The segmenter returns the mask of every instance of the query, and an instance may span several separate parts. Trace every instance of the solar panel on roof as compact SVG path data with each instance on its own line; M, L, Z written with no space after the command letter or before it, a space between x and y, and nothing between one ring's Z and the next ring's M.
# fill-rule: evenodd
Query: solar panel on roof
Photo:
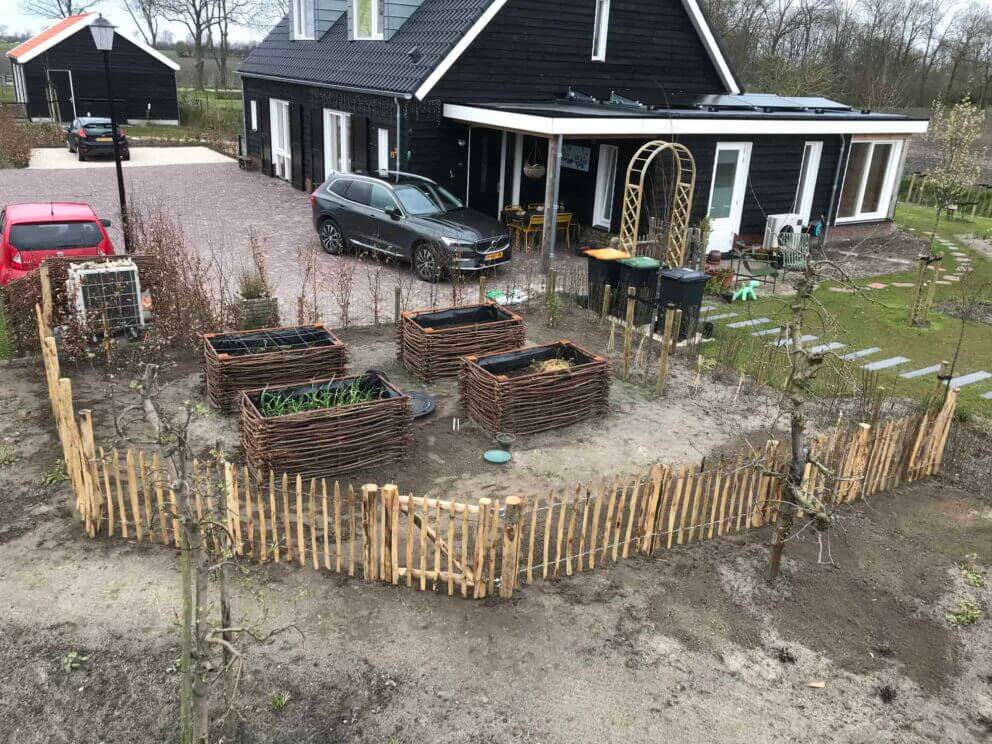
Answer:
M849 111L853 109L850 106L821 97L797 97L793 96L789 99L794 101L806 108L819 109L835 111Z

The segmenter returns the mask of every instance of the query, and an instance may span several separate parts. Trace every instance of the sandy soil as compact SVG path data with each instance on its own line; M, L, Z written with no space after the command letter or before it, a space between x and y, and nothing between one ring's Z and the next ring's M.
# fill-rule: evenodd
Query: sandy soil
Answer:
M244 742L620 742L666 739L689 742L979 742L992 735L992 500L974 490L976 474L957 465L989 457L989 438L978 435L954 445L973 454L951 457L947 478L903 489L845 509L829 543L835 565L818 565L819 541L807 532L790 542L783 579L772 589L762 579L767 534L755 533L635 560L611 569L527 587L512 601L469 602L270 565L254 571L236 587L236 613L271 629L293 622L299 629L254 652L242 696ZM40 485L58 457L41 375L31 367L8 367L0 400L0 437L17 447L22 457L1 474L8 488L0 489L0 651L5 661L0 680L0 742L163 742L174 738L177 714L178 574L175 554L162 548L86 539L68 514L66 484ZM522 443L511 487L522 490L560 472L589 473L620 456L624 466L720 449L753 419L730 419L729 393L707 378L695 406L680 387L666 400L633 407L639 392L614 385L614 412L603 422ZM443 439L454 409L437 416L434 444L420 431L421 463L396 472L427 490L483 481L477 457L485 437L464 425L459 438ZM355 367L387 358L392 346L358 331L344 336L356 347ZM966 597L984 610L985 616L969 628L953 628L944 618ZM957 563L976 563L986 575L984 588L967 586ZM106 396L92 383L86 394L106 426ZM217 416L200 433L208 440L229 425ZM188 387L195 387L195 369L167 370ZM578 338L580 327L555 330ZM531 338L543 335L532 321ZM679 386L692 375L681 369Z

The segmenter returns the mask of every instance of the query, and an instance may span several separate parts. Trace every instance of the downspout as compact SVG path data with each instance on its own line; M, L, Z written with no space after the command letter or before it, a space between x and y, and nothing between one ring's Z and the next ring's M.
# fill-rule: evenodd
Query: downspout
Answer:
M836 217L837 197L840 184L842 169L846 169L847 159L849 153L846 136L842 134L839 135L841 144L833 183L826 224L824 226L824 232L822 244L825 247L828 241L830 227Z
M402 169L401 166L401 106L399 96L394 97L396 107L396 181L399 182L399 174Z

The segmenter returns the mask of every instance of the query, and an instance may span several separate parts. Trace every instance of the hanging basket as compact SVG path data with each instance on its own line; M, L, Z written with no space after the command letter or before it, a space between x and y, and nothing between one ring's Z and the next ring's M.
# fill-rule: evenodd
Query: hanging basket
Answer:
M524 175L528 178L534 180L540 179L544 177L546 173L546 168L543 164L538 163L534 164L529 164L524 166L523 171Z

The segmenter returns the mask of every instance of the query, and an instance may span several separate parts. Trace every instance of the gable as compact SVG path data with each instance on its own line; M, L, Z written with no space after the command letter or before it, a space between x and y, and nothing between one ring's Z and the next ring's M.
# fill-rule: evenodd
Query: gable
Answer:
M486 13L493 16L473 40L464 40L460 56L437 69L417 92L418 99L429 95L455 100L545 100L563 94L571 86L596 97L608 97L612 91L637 99L663 104L666 95L681 93L709 93L738 92L738 86L696 0L612 0L605 62L591 61L596 0L496 0ZM499 70L499 87L493 85L493 70Z

